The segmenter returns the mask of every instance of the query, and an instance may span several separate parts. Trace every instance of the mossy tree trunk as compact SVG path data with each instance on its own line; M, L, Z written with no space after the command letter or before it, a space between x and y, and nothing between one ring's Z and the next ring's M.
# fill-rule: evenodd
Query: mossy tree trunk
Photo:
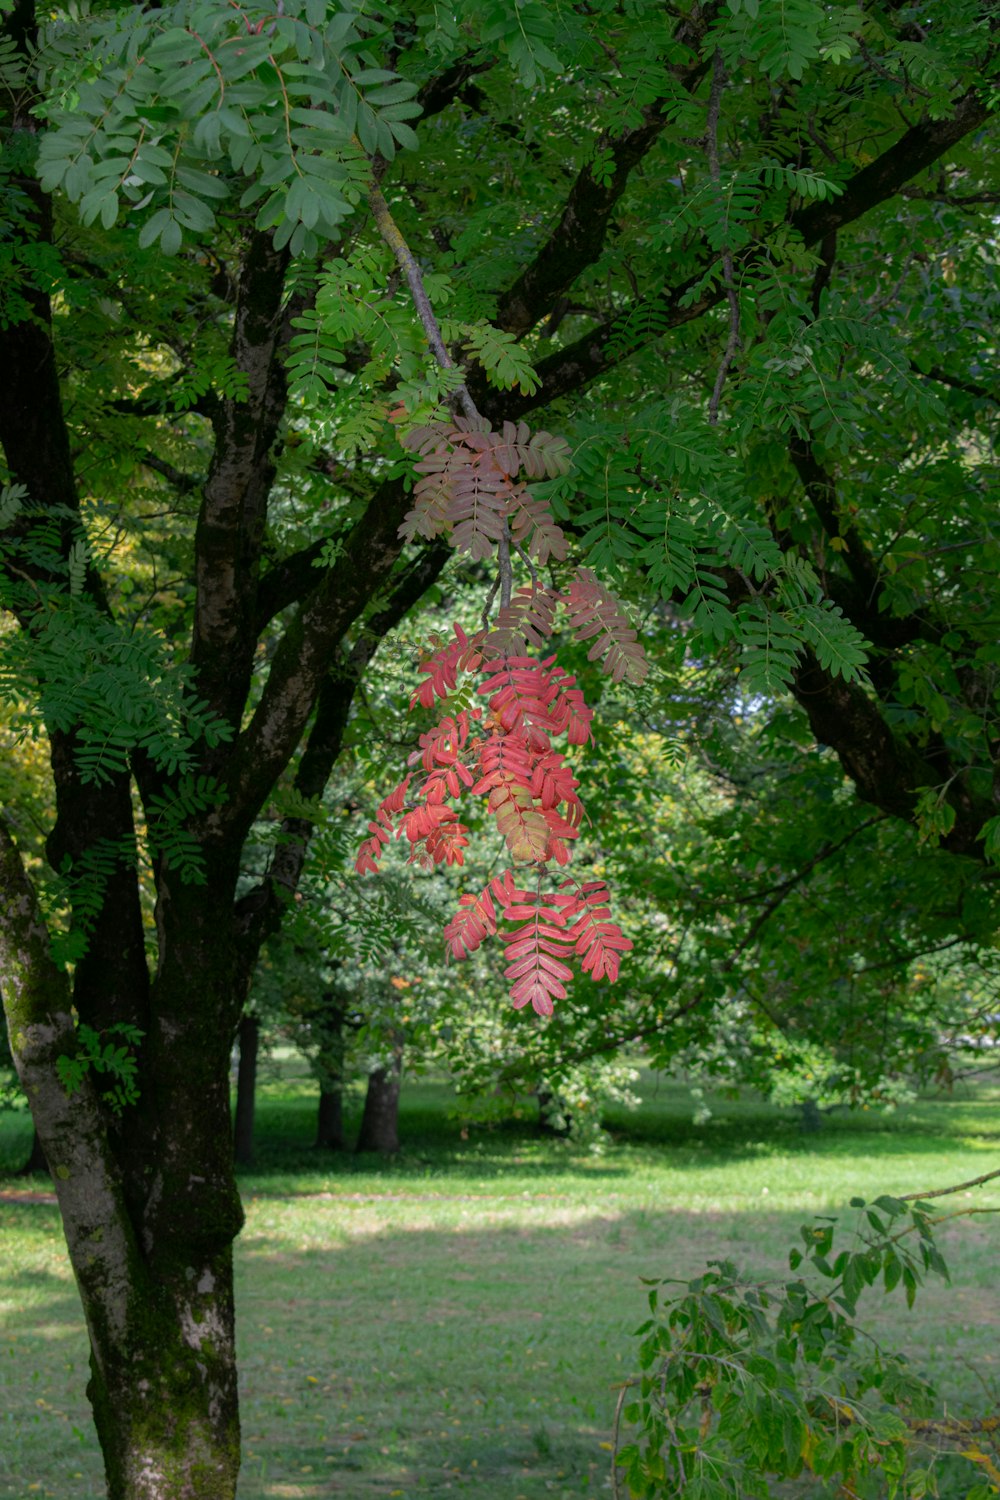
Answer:
M357 682L380 641L431 584L448 553L438 546L394 578L407 499L401 482L385 482L346 538L343 564L317 572L314 550L291 555L262 578L266 517L286 399L282 352L296 308L286 306L287 252L275 249L271 233L250 231L234 242L226 302L204 288L204 318L217 318L242 381L236 394L206 396L200 413L212 422L212 448L203 485L179 478L183 495L200 488L196 525L189 539L194 611L177 613L174 649L191 666L201 703L227 734L194 741L186 769L138 747L96 779L81 776L82 727L47 724L56 812L45 850L52 869L68 871L72 920L86 941L72 975L56 964L35 889L9 823L0 818L0 972L13 1056L53 1178L91 1343L90 1395L112 1500L234 1500L239 1464L239 1422L233 1324L232 1244L243 1220L234 1174L228 1061L260 943L278 927L296 889L313 824L306 818L286 817L270 867L237 899L243 848L265 799L295 756L294 787L305 800L320 797L338 754ZM73 609L74 627L128 635L135 622L119 617L101 571L89 563L74 596L64 580L83 528L73 455L88 444L66 424L49 293L26 278L24 319L0 327L0 442L7 478L31 496L31 516L4 532L7 549L28 543L10 568L0 555L4 597L26 642L33 639L44 597L48 610ZM150 973L136 850L136 799L151 827L163 805L179 805L186 776L218 790L210 804L183 814L184 835L198 856L194 884L158 854L152 874L156 906L155 969ZM67 1094L58 1061L79 1057L81 1024L106 1041L123 1022L136 1030L139 1098L118 1113L107 1102L107 1080L90 1072ZM31 163L37 126L31 90L0 98L0 121L14 142L12 161ZM12 184L35 244L53 242L52 206L32 172L13 169ZM260 636L288 611L295 615L272 659L263 695L252 699ZM18 0L0 31L29 57L36 33L32 0ZM377 595L382 607L346 654L341 642ZM160 423L161 412L135 403L138 451L147 445L140 422ZM31 548L30 526L51 520L44 549ZM100 854L99 886L73 881ZM107 734L128 734L109 705Z
M0 951L13 1056L51 1169L91 1343L90 1398L104 1458L110 1500L232 1500L240 1457L233 1314L232 1242L243 1221L231 1159L228 1062L236 968L211 919L210 903L183 901L179 911L159 914L166 933L179 923L186 932L151 986L147 1035L142 1048L144 1074L154 1081L128 1119L114 1122L90 1072L70 1094L59 1079L57 1061L78 1052L69 979L51 960L48 933L7 825L0 821ZM224 1031L216 1022L220 1013L229 1018Z

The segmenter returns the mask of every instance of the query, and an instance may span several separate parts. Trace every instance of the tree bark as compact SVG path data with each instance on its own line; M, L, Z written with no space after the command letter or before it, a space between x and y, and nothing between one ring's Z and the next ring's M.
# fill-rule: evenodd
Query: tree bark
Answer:
M341 1083L336 1083L329 1087L321 1087L318 1103L315 1147L320 1149L343 1150L345 1146L343 1119L343 1100Z
M187 899L175 916L189 934L181 962L160 964L150 1030L141 1043L156 1069L157 1154L147 1165L143 1194L131 1172L135 1157L117 1152L115 1142L131 1128L143 1139L149 1113L112 1130L107 1104L87 1069L71 1093L60 1079L58 1061L79 1053L69 980L54 962L37 898L8 828L0 818L0 962L12 1055L50 1166L91 1344L90 1399L105 1463L109 1500L233 1500L239 1464L239 1432L233 1314L231 1244L242 1223L230 1148L228 1049L210 1005L233 972L232 956L217 941L220 913L215 902Z
M401 1040L395 1040L393 1046L391 1058L387 1066L378 1068L369 1075L365 1104L356 1147L357 1153L374 1152L391 1155L399 1150L398 1112L402 1075L403 1048Z
M234 1134L234 1157L237 1164L248 1165L252 1163L254 1155L255 1095L259 1046L259 1021L254 1015L244 1015L240 1022L238 1033L239 1062L238 1068Z

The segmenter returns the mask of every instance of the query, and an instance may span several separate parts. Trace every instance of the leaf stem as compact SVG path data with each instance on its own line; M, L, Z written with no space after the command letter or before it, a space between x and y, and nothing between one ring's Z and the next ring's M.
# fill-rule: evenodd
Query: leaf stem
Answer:
M383 240L392 252L408 283L416 310L437 363L443 369L451 369L455 366L445 346L443 338L424 285L420 269L405 239L394 220L380 188L374 182L369 189L369 201L376 225ZM480 414L464 382L454 393L466 417L473 421L481 421Z

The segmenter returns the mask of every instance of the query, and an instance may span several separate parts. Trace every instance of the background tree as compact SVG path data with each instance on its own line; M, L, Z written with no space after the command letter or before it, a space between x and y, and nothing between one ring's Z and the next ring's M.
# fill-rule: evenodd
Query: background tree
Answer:
M46 841L48 872L29 867L16 819L0 821L0 962L12 1049L54 1177L93 1349L90 1392L113 1498L232 1496L239 1452L230 1247L242 1221L230 1148L229 1055L256 955L294 896L319 797L341 747L352 699L383 634L418 603L448 555L436 524L408 525L406 437L415 424L458 453L451 406L471 402L494 429L546 407L546 424L572 440L574 468L532 492L577 541L549 561L557 590L578 563L615 573L636 603L682 622L673 649L701 662L721 650L753 695L791 691L866 800L973 862L994 854L995 513L985 495L993 195L988 121L997 54L992 6L961 0L929 28L909 8L814 4L562 9L534 0L512 12L471 1L430 17L390 3L376 17L307 0L273 12L207 3L40 13L16 0L0 31L3 237L0 242L2 525L3 682L27 731L48 737L55 816ZM296 793L264 879L241 885L244 848L282 777ZM484 562L489 535L450 511L444 529ZM443 320L437 339L408 244Z

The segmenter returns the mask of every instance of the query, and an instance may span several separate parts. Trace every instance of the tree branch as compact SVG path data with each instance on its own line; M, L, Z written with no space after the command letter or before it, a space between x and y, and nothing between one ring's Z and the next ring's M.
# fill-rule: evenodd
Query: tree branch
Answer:
M295 791L308 800L321 797L341 749L353 699L365 671L386 634L399 623L437 577L450 556L450 547L440 542L423 550L413 565L401 576L383 607L364 624L353 647L328 674L319 691L315 720L294 778ZM314 826L310 819L289 816L283 820L280 840L265 879L236 903L236 918L241 937L240 952L246 983L249 979L262 942L278 927L282 914L297 889Z
M424 286L421 274L414 257L393 218L381 190L373 183L369 191L369 200L376 225L383 240L392 252L409 285L411 296L430 348L439 367L445 370L455 369L454 363L445 347L439 327ZM464 382L456 388L454 394L466 417L475 421L479 414Z
M275 249L270 233L252 232L242 262L230 351L235 367L247 377L247 396L223 398L215 424L216 440L196 530L195 547L196 600L191 659L198 672L199 691L211 707L233 725L238 725L248 693L255 649L256 592L267 504L276 467L273 449L286 401L286 382L278 350L282 326L282 303L288 251Z
M363 515L345 538L344 549L334 566L323 574L287 627L275 651L258 707L234 746L226 773L230 801L220 812L224 821L233 820L246 832L278 776L292 756L310 717L321 685L331 668L341 639L364 612L373 597L390 581L402 544L397 533L411 502L401 480L387 480L377 489Z
M471 51L466 56L425 82L418 91L415 101L421 106L423 119L427 119L449 107L461 95L473 78L491 70L497 63L497 57L483 58Z
M904 185L935 162L962 139L985 123L990 118L990 107L984 91L972 88L958 99L951 114L943 119L923 119L907 130L897 142L850 179L839 197L814 203L792 215L790 223L799 231L807 245L819 242L828 235L845 227L901 191Z
M729 334L708 404L708 421L710 425L717 425L722 393L728 372L741 346L740 329L740 307L735 278L733 253L727 239L720 252L723 274L723 289L729 309ZM721 183L721 171L718 140L718 130L722 96L727 79L721 51L716 49L713 62L713 76L707 115L705 138L711 178L718 189Z
M642 110L642 125L599 139L594 151L609 156L611 165L597 180L590 162L581 168L566 198L559 221L529 265L525 266L512 286L500 298L493 322L501 329L522 337L553 309L559 298L565 295L583 271L593 264L601 255L612 215L628 186L631 173L653 147L665 127L667 109L676 96L655 101ZM708 67L697 55L697 46L719 6L713 2L680 21L675 39L693 50L691 63L670 65L668 70L683 90L693 92Z
M725 288L713 288L688 305L683 301L702 280L708 260L697 274L656 295L638 298L619 314L585 333L580 339L542 361L536 368L542 387L530 398L511 393L505 414L514 419L532 409L578 391L611 368L679 326L699 318L725 298ZM789 224L800 233L807 247L823 241L901 191L902 187L990 117L987 104L974 89L962 96L948 119L917 123L879 157L848 180L840 197L811 205L791 215ZM640 316L654 330L611 357L607 348ZM758 252L750 251L739 259L741 267L750 265ZM469 381L473 391L478 392L478 382Z
M315 566L327 545L327 539L322 538L284 558L262 577L258 590L255 630L258 636L272 619L286 608L302 599L316 587L318 574Z
M996 390L946 372L940 366L934 365L924 372L914 366L914 373L922 377L961 391L979 400L1000 406L1000 395Z
M200 482L199 478L179 470L173 465L147 450L142 454L141 461L144 466L151 469L167 480L169 484L181 494L190 494L198 488Z
M948 776L887 726L879 707L859 684L847 682L823 668L812 654L807 652L793 674L792 692L805 712L818 742L834 750L862 800L903 821L912 823L920 788L939 785ZM984 823L993 815L992 805L971 795L961 774L952 775L947 798L956 813L955 825L941 842L950 852L964 855L981 863L984 857L980 834Z

